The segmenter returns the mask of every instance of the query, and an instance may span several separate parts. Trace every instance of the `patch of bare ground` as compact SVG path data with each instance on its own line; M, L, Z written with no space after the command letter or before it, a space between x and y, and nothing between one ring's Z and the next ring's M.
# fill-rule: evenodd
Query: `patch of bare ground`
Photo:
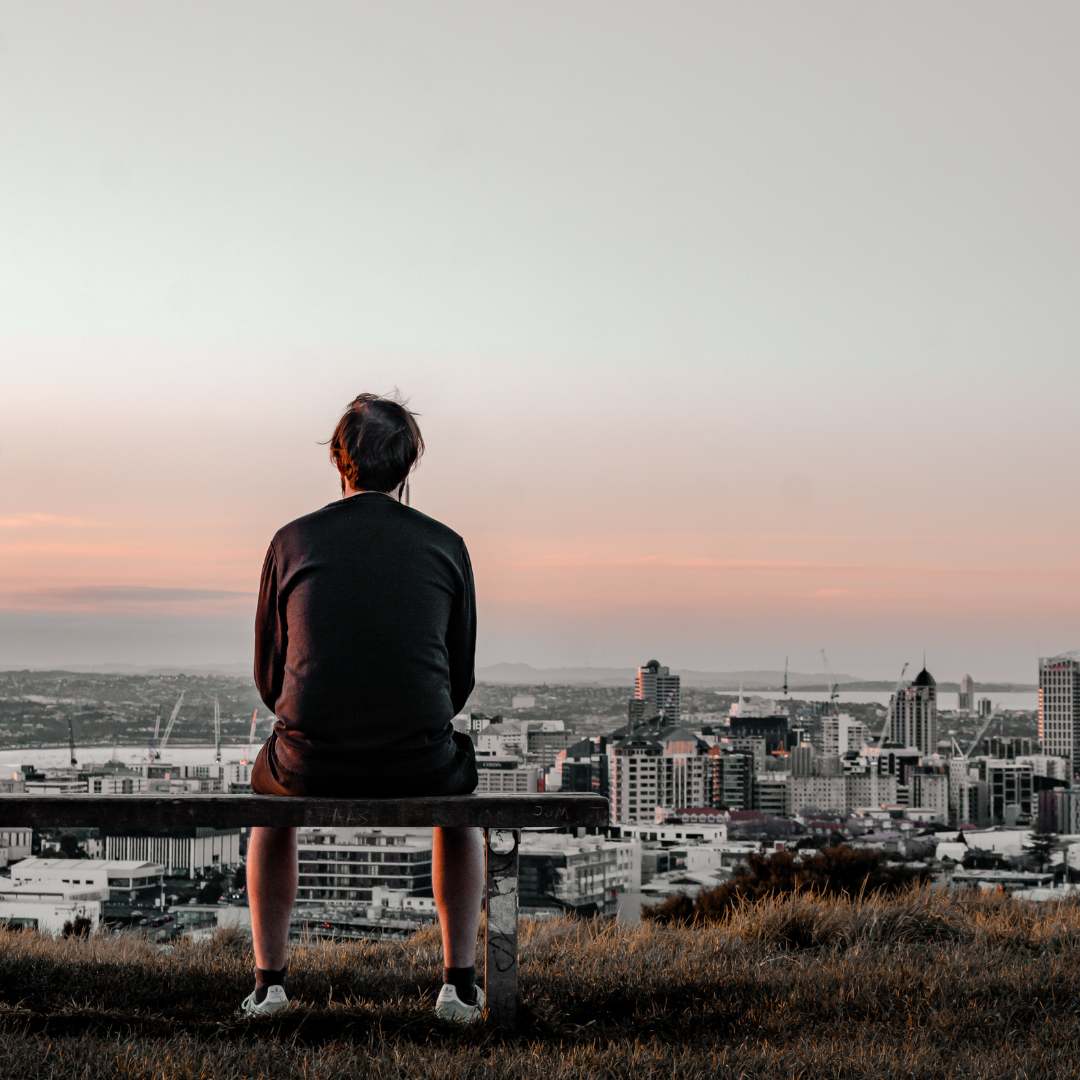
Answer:
M429 929L406 943L323 943L291 950L288 1010L255 1023L238 1018L235 1008L252 985L250 943L231 933L164 951L129 935L57 940L15 930L0 933L0 1075L23 1077L287 1078L378 1077L386 1080L634 1077L979 1078L1076 1077L1080 988L1080 902L1032 905L997 897L950 898L921 888L903 896L850 901L802 895L738 907L721 923L685 927L644 924L635 928L573 920L522 924L522 1023L514 1034L436 1022L432 1010L442 967L437 935Z

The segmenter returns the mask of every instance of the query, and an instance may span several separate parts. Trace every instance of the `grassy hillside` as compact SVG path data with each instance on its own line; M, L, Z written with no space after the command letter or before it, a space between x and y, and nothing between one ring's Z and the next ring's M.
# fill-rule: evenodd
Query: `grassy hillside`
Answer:
M289 990L298 1001L276 1019L242 1022L233 1010L252 985L250 947L237 935L184 945L164 954L143 941L124 936L55 941L25 932L0 933L0 1075L34 1078L158 1077L375 1077L391 1080L524 1077L548 1080L567 1078L792 1077L1072 1077L1080 1073L1080 903L1032 906L996 897L959 902L922 889L897 900L817 900L800 897L738 909L723 923L693 929L646 924L633 928L568 921L523 925L522 991L528 1005L519 1032L501 1035L438 1023L431 1014L441 968L436 936L428 930L405 944L324 944L292 951Z

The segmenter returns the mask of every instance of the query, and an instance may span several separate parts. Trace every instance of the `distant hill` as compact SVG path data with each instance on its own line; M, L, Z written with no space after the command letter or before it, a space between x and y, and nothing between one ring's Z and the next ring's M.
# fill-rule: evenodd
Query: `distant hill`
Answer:
M525 663L502 663L476 669L477 682L500 684L529 685L572 685L629 686L633 684L637 668L587 667L537 668ZM783 682L783 672L766 670L726 672L704 672L685 669L673 669L687 686L737 690L740 684L747 690L779 689ZM788 672L789 687L793 690L828 689L825 673L812 674ZM858 678L839 673L832 680L842 686L863 682Z
M122 676L153 676L208 675L244 677L252 677L252 662L235 663L169 666L165 665L100 664L92 665L69 665L41 667L1 668L0 672L30 671L41 674L53 672L62 673L115 675Z

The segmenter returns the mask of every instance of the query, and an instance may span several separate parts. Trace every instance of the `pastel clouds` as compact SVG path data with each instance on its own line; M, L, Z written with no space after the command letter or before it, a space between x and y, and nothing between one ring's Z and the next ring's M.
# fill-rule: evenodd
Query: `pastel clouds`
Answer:
M226 590L113 585L96 587L91 585L32 589L0 594L0 611L44 611L112 614L176 614L189 615L230 613L236 609L253 609L255 594Z

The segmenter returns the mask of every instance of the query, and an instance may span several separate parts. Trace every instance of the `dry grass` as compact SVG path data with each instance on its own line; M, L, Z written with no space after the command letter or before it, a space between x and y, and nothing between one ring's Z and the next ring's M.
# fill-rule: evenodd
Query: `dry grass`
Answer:
M268 1077L492 1078L697 1077L1071 1077L1079 1074L1080 902L1035 906L995 897L958 902L925 889L904 897L850 902L798 896L740 908L724 923L686 929L645 924L635 929L567 920L523 925L522 989L527 1005L519 1032L500 1034L439 1024L431 1014L442 962L434 932L426 931L405 944L320 944L292 952L289 991L298 1002L274 1019L245 1023L233 1011L251 985L249 945L233 934L178 947L166 955L129 936L54 941L18 931L0 934L0 1075L24 1077Z

